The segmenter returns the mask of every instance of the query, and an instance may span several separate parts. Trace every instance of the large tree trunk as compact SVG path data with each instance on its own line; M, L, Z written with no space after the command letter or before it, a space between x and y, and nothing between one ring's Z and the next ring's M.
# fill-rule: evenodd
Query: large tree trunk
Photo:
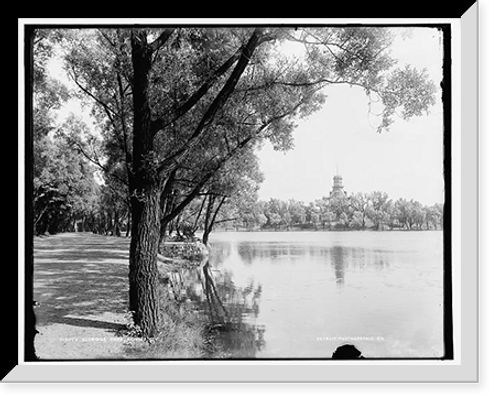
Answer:
M149 75L152 65L152 56L168 39L175 28L167 28L156 40L148 44L146 30L133 29L131 33L133 77L132 81L133 103L133 132L132 171L129 178L132 218L129 275L130 288L129 292L130 306L135 322L146 336L154 336L159 330L160 318L158 297L158 281L157 258L160 236L160 199L161 185L160 171L164 175L176 168L177 162L186 157L190 149L199 145L204 131L216 114L224 105L234 90L261 38L262 30L257 27L242 51L234 69L224 85L208 108L185 145L167 159L160 161L154 150L154 135L167 124L163 119L152 121L149 100ZM182 210L199 192L204 183L200 183L183 202L178 205L169 218L164 218L166 224ZM200 92L198 100L204 94ZM230 68L231 62L225 69Z
M139 326L144 335L152 337L158 333L160 321L157 259L160 225L159 209L160 195L160 180L154 155L153 143L154 135L151 129L151 113L148 96L149 78L149 72L151 68L151 55L145 31L135 29L132 33L132 58L134 74L133 81L133 99L134 115L133 138L133 173L130 186L132 221L129 266L129 305L135 324Z
M143 333L148 336L153 336L158 332L160 320L159 305L157 258L159 239L159 189L150 183L143 191L141 198L132 198L132 222L130 250L129 285L129 302L135 324L139 326Z

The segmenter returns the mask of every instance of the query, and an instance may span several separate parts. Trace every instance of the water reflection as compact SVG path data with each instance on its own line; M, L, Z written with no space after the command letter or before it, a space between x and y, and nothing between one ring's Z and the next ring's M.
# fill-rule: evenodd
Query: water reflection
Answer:
M262 286L251 281L244 287L235 286L231 272L214 270L208 258L200 264L178 270L170 280L173 297L189 310L194 310L198 311L207 317L208 328L217 344L221 345L223 352L227 353L227 357L238 357L253 358L265 345L264 336L265 326L257 324L256 320L259 313L259 304L262 292Z
M304 358L310 357L329 358L340 344L355 344L365 357L439 357L442 353L442 235L438 233L392 233L376 234L351 232L311 234L217 233L213 235L210 259L191 268L181 268L172 279L177 300L183 302L182 307L204 313L212 331L229 357Z
M382 249L378 249L337 245L333 246L327 245L278 243L241 242L237 244L237 252L243 263L248 266L282 260L287 260L291 263L298 262L304 262L304 258L314 261L324 261L329 263L334 272L337 284L341 288L345 281L346 270L350 270L359 271L367 268L377 270L388 268L389 264L389 260L388 256L390 252ZM220 262L224 262L231 254L232 245L228 243L222 248L218 248L216 256ZM222 260L220 257L219 252L226 255Z
M210 294L205 297L205 305L220 305L219 300L230 304L223 309L215 307L211 309L214 323L227 316L227 307L239 308L235 301L242 302L244 309L236 321L244 331L249 326L250 335L241 332L236 340L229 332L225 346L243 356L245 349L252 356L272 358L320 357L328 359L339 344L346 343L356 344L366 357L438 357L442 351L442 233L372 233L368 232L330 233L291 233L217 233L213 235L209 271L203 274L205 282L207 276L212 276L220 299ZM254 305L243 293L247 286L257 294ZM233 299L223 296L227 287L238 292ZM232 341L237 341L233 349Z
M330 249L331 263L333 268L334 268L336 280L337 287L340 291L344 284L345 267L343 247L339 246L335 246Z

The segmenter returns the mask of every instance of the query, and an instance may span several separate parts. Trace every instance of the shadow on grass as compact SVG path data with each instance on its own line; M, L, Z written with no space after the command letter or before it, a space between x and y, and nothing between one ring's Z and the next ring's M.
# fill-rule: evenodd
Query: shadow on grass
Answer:
M67 316L61 319L60 323L64 324L69 325L87 328L91 328L111 330L116 332L123 331L125 328L123 324L108 322L110 321L93 320L84 318L80 318L70 317Z
M45 325L56 323L85 327L116 330L125 325L107 321L108 314L125 313L128 308L128 255L129 241L125 239L78 233L76 234L66 234L34 239L34 298L37 302L36 314L37 318L37 325ZM107 317L104 321L98 318L101 316Z

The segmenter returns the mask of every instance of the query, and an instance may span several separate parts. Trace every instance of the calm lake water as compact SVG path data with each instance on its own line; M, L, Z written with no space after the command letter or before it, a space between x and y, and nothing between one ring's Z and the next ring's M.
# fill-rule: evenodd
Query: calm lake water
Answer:
M214 322L233 324L224 334L223 343L228 353L235 357L276 358L330 358L336 347L348 343L356 345L366 357L388 358L393 357L441 357L443 353L443 237L442 231L424 232L381 232L216 232L211 235L212 250L209 261L203 268L205 276L202 282L206 305Z

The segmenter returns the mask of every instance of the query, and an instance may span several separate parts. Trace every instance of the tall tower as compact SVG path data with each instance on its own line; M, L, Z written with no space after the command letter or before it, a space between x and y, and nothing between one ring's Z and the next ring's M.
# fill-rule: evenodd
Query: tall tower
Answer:
M339 174L338 170L338 166L337 168L337 172L335 176L333 178L333 186L332 190L330 194L331 197L336 197L345 196L346 194L344 190L343 189L344 187L342 181L343 181L343 177Z

